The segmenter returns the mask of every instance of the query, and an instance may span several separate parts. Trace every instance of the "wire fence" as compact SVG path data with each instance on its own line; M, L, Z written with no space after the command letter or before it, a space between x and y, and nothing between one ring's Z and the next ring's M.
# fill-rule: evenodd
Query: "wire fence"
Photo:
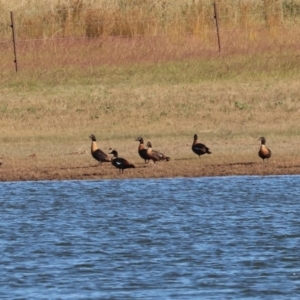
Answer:
M2 70L16 69L21 70L36 68L47 68L71 65L75 65L85 67L100 64L113 64L181 59L204 56L210 53L254 53L258 51L287 51L299 48L300 14L300 4L296 1L274 1L268 6L266 1L259 2L255 1L241 1L238 7L229 7L221 3L217 5L211 1L206 1L204 6L197 6L188 8L184 11L171 14L163 12L156 16L152 14L147 15L140 10L132 10L123 15L114 11L68 8L62 8L50 11L46 10L35 14L18 11L14 12L7 12L7 16L0 21L0 49L3 54L0 60Z

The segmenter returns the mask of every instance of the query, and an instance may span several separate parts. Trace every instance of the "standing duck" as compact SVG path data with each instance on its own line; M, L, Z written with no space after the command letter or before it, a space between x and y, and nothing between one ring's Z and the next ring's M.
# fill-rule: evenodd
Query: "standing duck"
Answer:
M146 147L147 145L147 154L154 162L164 160L169 161L170 159L170 157L165 156L162 152L155 150L152 149L152 145L150 141L148 141Z
M211 153L208 147L207 148L204 144L200 143L197 143L197 142L198 137L196 133L194 136L194 140L192 146L192 151L200 157L201 155L206 154L211 154Z
M142 137L138 137L135 141L139 141L140 143L138 147L138 152L141 158L144 159L145 163L148 163L149 162L149 158L147 153L147 149L144 146L144 141Z
M124 169L131 168L135 168L135 166L127 161L127 160L123 158L119 158L118 156L118 152L115 150L114 150L108 154L113 154L113 157L111 161L112 165L119 169L119 174L121 171L123 175L123 173Z
M259 150L258 153L259 157L263 159L263 163L264 161L264 159L269 159L271 156L271 150L269 149L265 146L266 142L266 141L265 137L259 137L261 138L257 139L261 141L261 145Z
M101 150L99 149L97 144L95 135L92 134L88 137L92 140L91 147L91 153L94 159L95 159L100 162L100 165L103 162L111 162L111 161L110 157Z

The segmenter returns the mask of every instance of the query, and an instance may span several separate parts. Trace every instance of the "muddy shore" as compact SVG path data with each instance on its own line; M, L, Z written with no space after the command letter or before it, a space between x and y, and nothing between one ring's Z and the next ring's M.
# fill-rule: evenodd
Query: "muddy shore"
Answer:
M287 175L300 174L300 160L286 161L282 159L272 160L268 162L256 161L241 162L221 163L211 163L204 160L194 159L177 159L166 162L161 162L154 165L151 161L148 165L143 162L134 162L136 168L124 170L123 174L108 162L100 165L96 162L86 163L81 163L80 161L73 163L65 163L59 162L51 164L43 164L32 157L32 160L22 161L3 159L1 160L0 171L0 181L26 181L49 180L90 180L113 179L146 178L164 178L187 177L220 176L253 175L263 176L272 175Z

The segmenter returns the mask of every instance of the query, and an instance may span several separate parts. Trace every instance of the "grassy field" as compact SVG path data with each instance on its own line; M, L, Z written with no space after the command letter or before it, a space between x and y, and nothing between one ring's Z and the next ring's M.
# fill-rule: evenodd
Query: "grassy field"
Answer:
M198 159L191 151L193 136L197 132L200 141L208 145L214 154L200 161L204 164L258 161L257 153L259 146L258 137L265 136L273 154L272 159L291 162L299 160L300 132L299 120L300 104L300 74L299 43L296 38L299 29L293 27L289 33L278 36L270 33L265 39L256 39L249 48L237 34L226 41L228 48L220 53L216 50L216 38L212 47L203 46L200 38L180 33L175 40L171 34L165 38L133 37L129 38L109 37L87 41L64 41L55 40L32 41L26 44L18 43L20 71L16 74L12 66L13 57L9 51L4 51L0 59L2 70L0 77L0 139L1 145L0 158L15 168L25 165L33 153L37 158L35 165L56 166L68 166L94 162L89 154L90 142L88 137L92 133L96 135L100 148L108 153L108 148L116 148L121 155L135 162L140 162L137 152L138 143L134 141L139 135L151 141L154 149L159 149L177 161Z
M215 157L235 160L252 153L256 155L258 144L257 139L264 134L270 146L282 145L275 152L291 156L295 155L299 142L299 114L300 104L299 61L295 55L273 54L271 58L260 54L255 57L242 56L220 57L208 60L190 60L166 63L133 65L129 68L119 67L94 68L90 71L76 68L67 68L60 72L49 72L38 78L36 74L29 75L13 74L2 80L0 97L1 155L8 156L25 157L35 152L46 159L50 155L61 155L77 151L89 150L89 134L94 133L98 138L100 147L106 150L111 147L132 158L136 157L137 142L133 140L138 136L142 136L164 151L168 151L170 156L181 158L194 156L190 150L193 134L198 133L200 139L214 150ZM281 147L284 143L292 148Z

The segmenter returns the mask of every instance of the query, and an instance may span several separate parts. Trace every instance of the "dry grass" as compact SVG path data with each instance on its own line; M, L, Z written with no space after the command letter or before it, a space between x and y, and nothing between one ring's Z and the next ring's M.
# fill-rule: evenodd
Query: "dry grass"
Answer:
M194 1L190 0L169 2L148 0L92 1L74 0L70 1L51 1L50 5L46 8L37 1L20 1L0 2L0 46L1 52L0 63L3 76L7 76L6 72L14 71L13 64L14 59L11 38L10 16L9 11L14 9L17 46L18 69L26 72L39 71L40 76L49 71L64 72L62 69L72 66L85 69L101 65L126 65L134 63L177 61L202 57L206 59L218 54L218 48L213 7L213 1ZM230 1L218 0L217 4L220 22L220 34L222 53L228 55L266 53L272 56L274 52L296 52L299 47L300 0L266 0L257 2L248 0Z
M203 42L209 42L210 31L215 31L215 25L213 3L217 3L221 30L226 31L239 29L245 31L245 39L256 40L262 28L267 28L273 37L281 33L282 27L298 27L300 19L300 0L266 0L262 1L242 0L225 1L221 0L186 0L182 1L146 0L118 0L114 1L108 0L97 1L71 0L52 0L46 8L42 2L36 0L18 1L14 0L0 2L0 30L1 36L10 37L10 28L4 25L10 24L9 11L14 11L18 38L23 39L34 38L38 39L68 37L125 36L129 37L140 36L155 36L160 35L177 36L189 34L199 37Z

